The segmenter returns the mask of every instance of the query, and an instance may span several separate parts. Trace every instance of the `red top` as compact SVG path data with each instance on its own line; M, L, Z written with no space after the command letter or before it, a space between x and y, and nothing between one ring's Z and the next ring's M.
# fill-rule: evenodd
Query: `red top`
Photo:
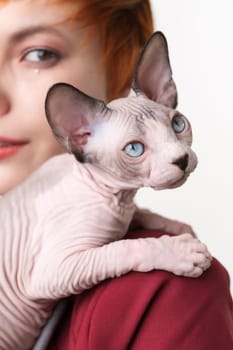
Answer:
M132 272L122 277L106 281L92 289L74 298L74 303L67 312L54 337L49 350L148 350L152 349L161 350L233 350L233 304L229 289L229 276L225 269L218 261L214 259L210 268L200 277L196 279L175 276L171 273L163 271L156 271L145 273ZM161 235L161 233L149 231L140 231L127 237L139 237Z

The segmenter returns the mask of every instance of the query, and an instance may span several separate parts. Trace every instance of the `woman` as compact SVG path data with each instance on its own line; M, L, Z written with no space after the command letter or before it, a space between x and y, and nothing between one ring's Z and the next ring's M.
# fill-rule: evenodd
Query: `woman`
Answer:
M1 71L0 96L0 193L3 195L18 185L49 158L64 151L53 137L45 119L44 102L47 91L54 82L62 81L75 85L88 94L107 101L117 96L123 95L127 92L136 58L147 37L152 33L152 19L148 1L125 0L41 1L22 1L0 1L0 22L1 38L0 67ZM51 348L66 349L194 349L233 349L232 301L229 291L229 282L227 273L218 262L214 261L211 268L200 278L194 280L176 277L163 271L144 274L133 273L112 281L107 281L74 299L74 303L63 317L60 327L51 344ZM158 232L138 231L135 235L158 235Z

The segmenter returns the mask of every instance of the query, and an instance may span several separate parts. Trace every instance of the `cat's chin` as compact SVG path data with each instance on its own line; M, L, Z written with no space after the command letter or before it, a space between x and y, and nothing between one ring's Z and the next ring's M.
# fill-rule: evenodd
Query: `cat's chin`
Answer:
M176 180L173 182L161 184L153 186L151 186L153 189L158 191L167 189L171 189L179 187L183 185L186 181L190 174L184 174L182 177L177 180Z
M167 189L171 189L179 187L183 185L186 181L189 176L189 174L185 174L177 181L176 181L167 187Z

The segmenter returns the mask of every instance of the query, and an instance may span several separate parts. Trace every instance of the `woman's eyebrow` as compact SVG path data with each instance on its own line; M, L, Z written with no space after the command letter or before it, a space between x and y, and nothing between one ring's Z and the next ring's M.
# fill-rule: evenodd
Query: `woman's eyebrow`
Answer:
M9 38L9 42L11 42L13 44L22 41L31 36L34 35L42 33L50 33L59 37L64 38L63 34L58 30L55 28L51 26L31 26L22 29L16 32L12 33L10 37Z

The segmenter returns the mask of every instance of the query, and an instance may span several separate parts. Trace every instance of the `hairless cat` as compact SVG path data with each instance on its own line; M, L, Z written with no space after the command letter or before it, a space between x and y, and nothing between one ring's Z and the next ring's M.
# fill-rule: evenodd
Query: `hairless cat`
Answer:
M132 86L128 97L116 99L108 104L87 95L76 88L64 83L55 84L48 92L45 105L48 121L54 134L70 154L64 154L50 159L29 177L25 182L6 194L0 201L1 242L0 251L0 349L25 350L31 348L57 301L62 298L88 289L108 278L118 277L131 271L147 272L157 268L188 277L198 277L210 266L211 256L206 247L191 233L186 233L188 226L136 208L133 200L137 190L145 185L156 190L175 188L184 183L197 164L197 158L191 148L192 138L191 126L186 117L176 110L177 94L171 71L166 40L162 32L155 32L145 46L140 56L134 73ZM174 232L174 236L164 235L158 238L123 239L130 225L135 220L141 224Z

